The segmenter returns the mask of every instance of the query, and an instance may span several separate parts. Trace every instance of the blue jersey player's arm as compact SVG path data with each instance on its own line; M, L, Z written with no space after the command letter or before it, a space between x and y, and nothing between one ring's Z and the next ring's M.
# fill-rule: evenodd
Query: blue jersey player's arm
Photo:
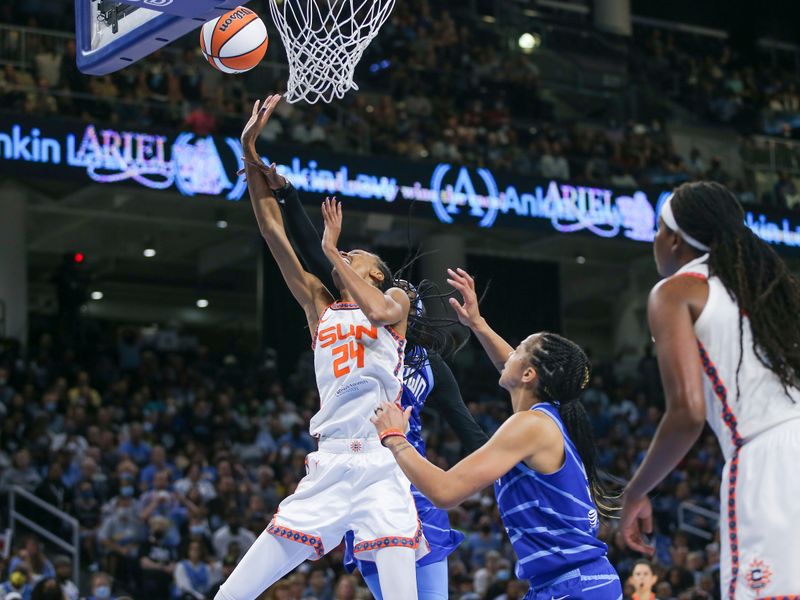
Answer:
M453 430L459 439L466 453L472 453L486 443L489 439L467 408L461 395L459 387L452 372L446 362L438 354L430 353L428 357L435 385L426 401L426 405L436 411Z

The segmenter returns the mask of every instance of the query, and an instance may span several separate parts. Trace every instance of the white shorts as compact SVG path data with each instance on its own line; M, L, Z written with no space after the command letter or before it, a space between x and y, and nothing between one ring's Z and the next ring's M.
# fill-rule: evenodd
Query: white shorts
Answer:
M735 600L800 598L800 419L795 419L760 434L743 445L724 468L721 494L721 519L720 526L721 552L720 575L723 600Z
M377 438L364 439L334 439L320 440L319 451L310 453L306 458L307 475L302 479L294 493L283 500L267 530L271 534L314 547L317 559L338 546L347 531L353 530L355 539L354 550L361 559L374 560L374 551L389 547L406 547L415 549L417 560L430 551L424 539L413 499L410 493L410 483L398 466L390 451L382 446Z

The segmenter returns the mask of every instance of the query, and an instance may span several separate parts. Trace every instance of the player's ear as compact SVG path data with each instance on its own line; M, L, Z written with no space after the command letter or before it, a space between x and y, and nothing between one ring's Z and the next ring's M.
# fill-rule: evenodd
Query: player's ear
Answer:
M378 267L374 267L370 270L369 275L373 283L377 287L381 287L381 285L384 281L385 278L383 273Z
M522 377L522 382L526 384L533 383L537 377L537 373L536 369L532 366L528 366L523 372Z

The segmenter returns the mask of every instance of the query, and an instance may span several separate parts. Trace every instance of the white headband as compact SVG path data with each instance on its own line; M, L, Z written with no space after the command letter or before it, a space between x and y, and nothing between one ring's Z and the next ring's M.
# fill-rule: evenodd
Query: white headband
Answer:
M679 227L675 218L671 207L672 195L670 195L661 207L660 215L667 227L679 234L687 244L703 252L709 252L710 247L697 240L688 234Z

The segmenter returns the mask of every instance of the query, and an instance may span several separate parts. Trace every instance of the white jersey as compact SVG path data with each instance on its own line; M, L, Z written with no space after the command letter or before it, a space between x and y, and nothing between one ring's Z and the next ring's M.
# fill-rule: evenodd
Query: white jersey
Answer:
M356 303L334 303L324 311L320 318L313 345L316 377L320 398L320 409L310 422L310 432L314 437L331 438L366 438L377 436L370 419L379 403L399 401L402 390L402 376L405 340L389 326L379 327L371 324Z
M698 277L708 281L708 300L694 327L703 368L707 420L717 436L726 460L722 476L720 495L720 578L722 597L726 600L766 600L774 598L800 598L800 501L800 471L797 466L800 461L800 391L794 389L784 390L777 376L760 362L753 349L751 325L745 314L742 320L742 338L740 346L740 308L718 277L709 275L707 254L680 268L678 275Z
M700 345L701 358L704 362L704 380L707 420L717 436L727 461L731 458L736 444L733 432L745 443L759 434L788 420L800 418L800 390L790 388L787 395L778 377L759 360L753 349L753 338L749 319L745 315L742 321L742 359L738 377L740 353L739 322L740 308L718 277L709 275L707 254L681 267L677 274L699 276L707 280L709 288L708 299L704 309L693 326Z

